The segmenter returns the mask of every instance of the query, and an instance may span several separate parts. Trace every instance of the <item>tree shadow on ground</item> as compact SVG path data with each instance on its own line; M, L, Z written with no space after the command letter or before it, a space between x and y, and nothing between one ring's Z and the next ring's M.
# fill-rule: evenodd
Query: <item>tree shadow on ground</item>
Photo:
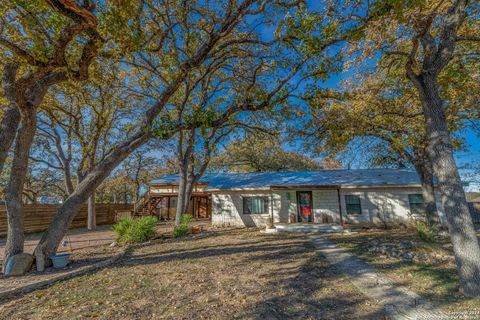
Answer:
M293 240L283 243L271 243L279 240L276 236L266 236L260 240L222 245L204 246L193 249L177 250L171 250L159 253L155 252L132 255L122 261L120 268L138 265L152 265L163 262L182 261L194 261L198 259L221 257L225 258L239 254L248 253L248 258L236 261L237 266L259 265L269 263L276 266L273 274L265 274L260 277L268 277L267 283L262 280L261 291L265 293L264 298L235 313L227 316L234 318L263 319L289 319L293 318L312 319L350 319L354 318L375 319L383 318L383 310L368 298L356 290L350 282L343 277L340 271L328 264L324 258L315 253L313 245L302 236L295 236ZM303 261L299 264L294 263L297 258ZM309 255L308 260L301 257L305 255Z
M298 247L296 243L291 244L279 245L255 245L251 244L241 245L234 245L206 247L201 249L189 250L191 249L181 250L172 250L166 253L162 252L158 253L134 254L131 252L125 256L125 257L117 267L124 266L144 265L155 264L163 262L169 262L187 260L203 259L204 258L224 256L224 257L243 253L247 253L260 252L272 250L282 250L293 249Z
M377 319L382 317L382 311L380 307L353 288L352 284L335 268L328 264L324 258L316 254L310 241L303 235L260 236L257 232L238 232L214 233L207 237L195 240L191 239L176 240L164 246L160 243L153 243L132 251L116 264L89 274L81 282L58 284L55 289L50 289L49 300L56 305L67 301L63 295L55 293L67 290L72 297L94 293L97 300L110 300L115 296L119 297L115 309L102 310L107 317L130 319L147 318L153 314L181 318L185 317L231 319L289 319L293 318L312 319ZM88 299L77 304L78 310L88 308L92 312L98 312ZM30 300L28 296L19 301L23 306L22 311L28 313ZM108 277L115 277L112 288L103 286ZM38 308L48 301L37 301ZM141 308L136 305L142 300Z
M253 258L260 261L269 260L277 260L279 267L277 274L282 281L271 281L265 290L269 291L281 286L283 294L267 298L254 306L243 314L240 318L265 319L354 319L358 318L367 319L380 319L384 317L383 309L353 287L352 283L336 268L327 262L325 258L318 254L314 255L297 268L283 268L283 260L287 260L292 253L288 247L278 254L270 252ZM311 243L307 242L301 247L296 247L295 251L311 252L315 249Z

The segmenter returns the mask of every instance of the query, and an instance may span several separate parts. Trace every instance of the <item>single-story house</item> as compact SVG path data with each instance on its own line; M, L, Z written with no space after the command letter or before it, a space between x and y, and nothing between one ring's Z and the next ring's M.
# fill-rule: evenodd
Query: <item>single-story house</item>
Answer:
M415 171L399 169L353 169L349 170L333 170L290 172L246 173L217 173L205 174L195 188L190 206L190 212L197 218L210 218L214 226L253 226L262 227L270 223L295 223L382 224L384 221L391 224L411 221L411 214L417 215L425 211L419 178ZM148 201L137 207L142 209L143 214L156 214L161 219L171 219L175 209L178 189L178 175L169 175L151 181ZM442 221L444 216L442 206L437 194L437 205Z

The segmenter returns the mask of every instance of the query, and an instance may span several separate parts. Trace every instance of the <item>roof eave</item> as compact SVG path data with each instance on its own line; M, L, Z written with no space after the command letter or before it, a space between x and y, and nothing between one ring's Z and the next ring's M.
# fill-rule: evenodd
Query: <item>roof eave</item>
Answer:
M205 191L213 192L226 191L268 191L272 189L269 187L243 188L207 188L209 187L205 188Z
M421 184L383 184L381 185L303 185L281 186L275 185L262 187L248 188L205 188L205 191L213 192L228 191L253 191L286 190L302 190L309 189L307 190L338 189L367 189L390 188L412 188L421 187Z

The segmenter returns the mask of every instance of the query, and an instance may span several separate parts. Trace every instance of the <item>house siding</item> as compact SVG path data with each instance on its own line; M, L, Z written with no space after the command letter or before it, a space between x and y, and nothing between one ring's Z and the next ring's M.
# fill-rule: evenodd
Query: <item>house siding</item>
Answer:
M289 223L291 213L296 217L297 213L296 191L312 191L314 222L321 223L324 215L328 217L328 222L340 223L340 207L338 201L338 191L334 189L306 190L283 190L263 191L237 191L225 190L212 193L212 224L216 226L255 227L263 227L271 221L273 215L273 223ZM405 223L410 219L408 214L410 210L408 199L408 194L421 193L421 189L417 187L390 187L388 188L346 188L340 190L340 196L343 219L345 223L354 224L383 224L383 220L391 224ZM244 196L265 196L269 197L268 214L256 215L243 215L243 200ZM346 210L345 195L355 195L359 197L361 202L361 215L347 215ZM443 221L443 208L437 195L437 203L440 214Z
M342 211L345 222L351 224L376 224L391 223L396 224L408 221L410 209L409 205L408 194L416 194L421 193L421 188L380 188L376 189L345 189L341 190ZM348 215L346 207L345 198L346 195L354 195L359 197L361 202L361 215L354 214Z
M271 222L272 204L273 206L274 222L281 222L280 215L281 209L280 211L281 196L277 194L273 194L273 202L271 193L268 191L251 191L247 192L225 191L212 193L212 225L217 226L250 227L262 227ZM257 196L268 197L268 214L243 214L243 197L247 196L250 197Z
M281 201L280 222L287 223L291 214L297 216L297 191L311 191L313 203L312 208L314 216L312 221L319 223L322 221L322 215L327 215L330 222L340 223L337 190L328 189L324 190L310 190L306 189L304 190L275 190L274 193L281 197Z

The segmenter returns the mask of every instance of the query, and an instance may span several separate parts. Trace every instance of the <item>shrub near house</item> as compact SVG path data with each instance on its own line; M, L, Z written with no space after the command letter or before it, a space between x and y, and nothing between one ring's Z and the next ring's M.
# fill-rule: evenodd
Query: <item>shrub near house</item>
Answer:
M119 221L113 228L117 235L118 242L126 243L140 243L148 240L152 238L155 234L155 229L157 221L157 218L153 216L147 216L134 219L129 217L124 218Z
M188 235L190 232L189 223L194 220L192 216L190 215L182 215L181 217L180 224L174 228L173 235L175 237L182 237Z

